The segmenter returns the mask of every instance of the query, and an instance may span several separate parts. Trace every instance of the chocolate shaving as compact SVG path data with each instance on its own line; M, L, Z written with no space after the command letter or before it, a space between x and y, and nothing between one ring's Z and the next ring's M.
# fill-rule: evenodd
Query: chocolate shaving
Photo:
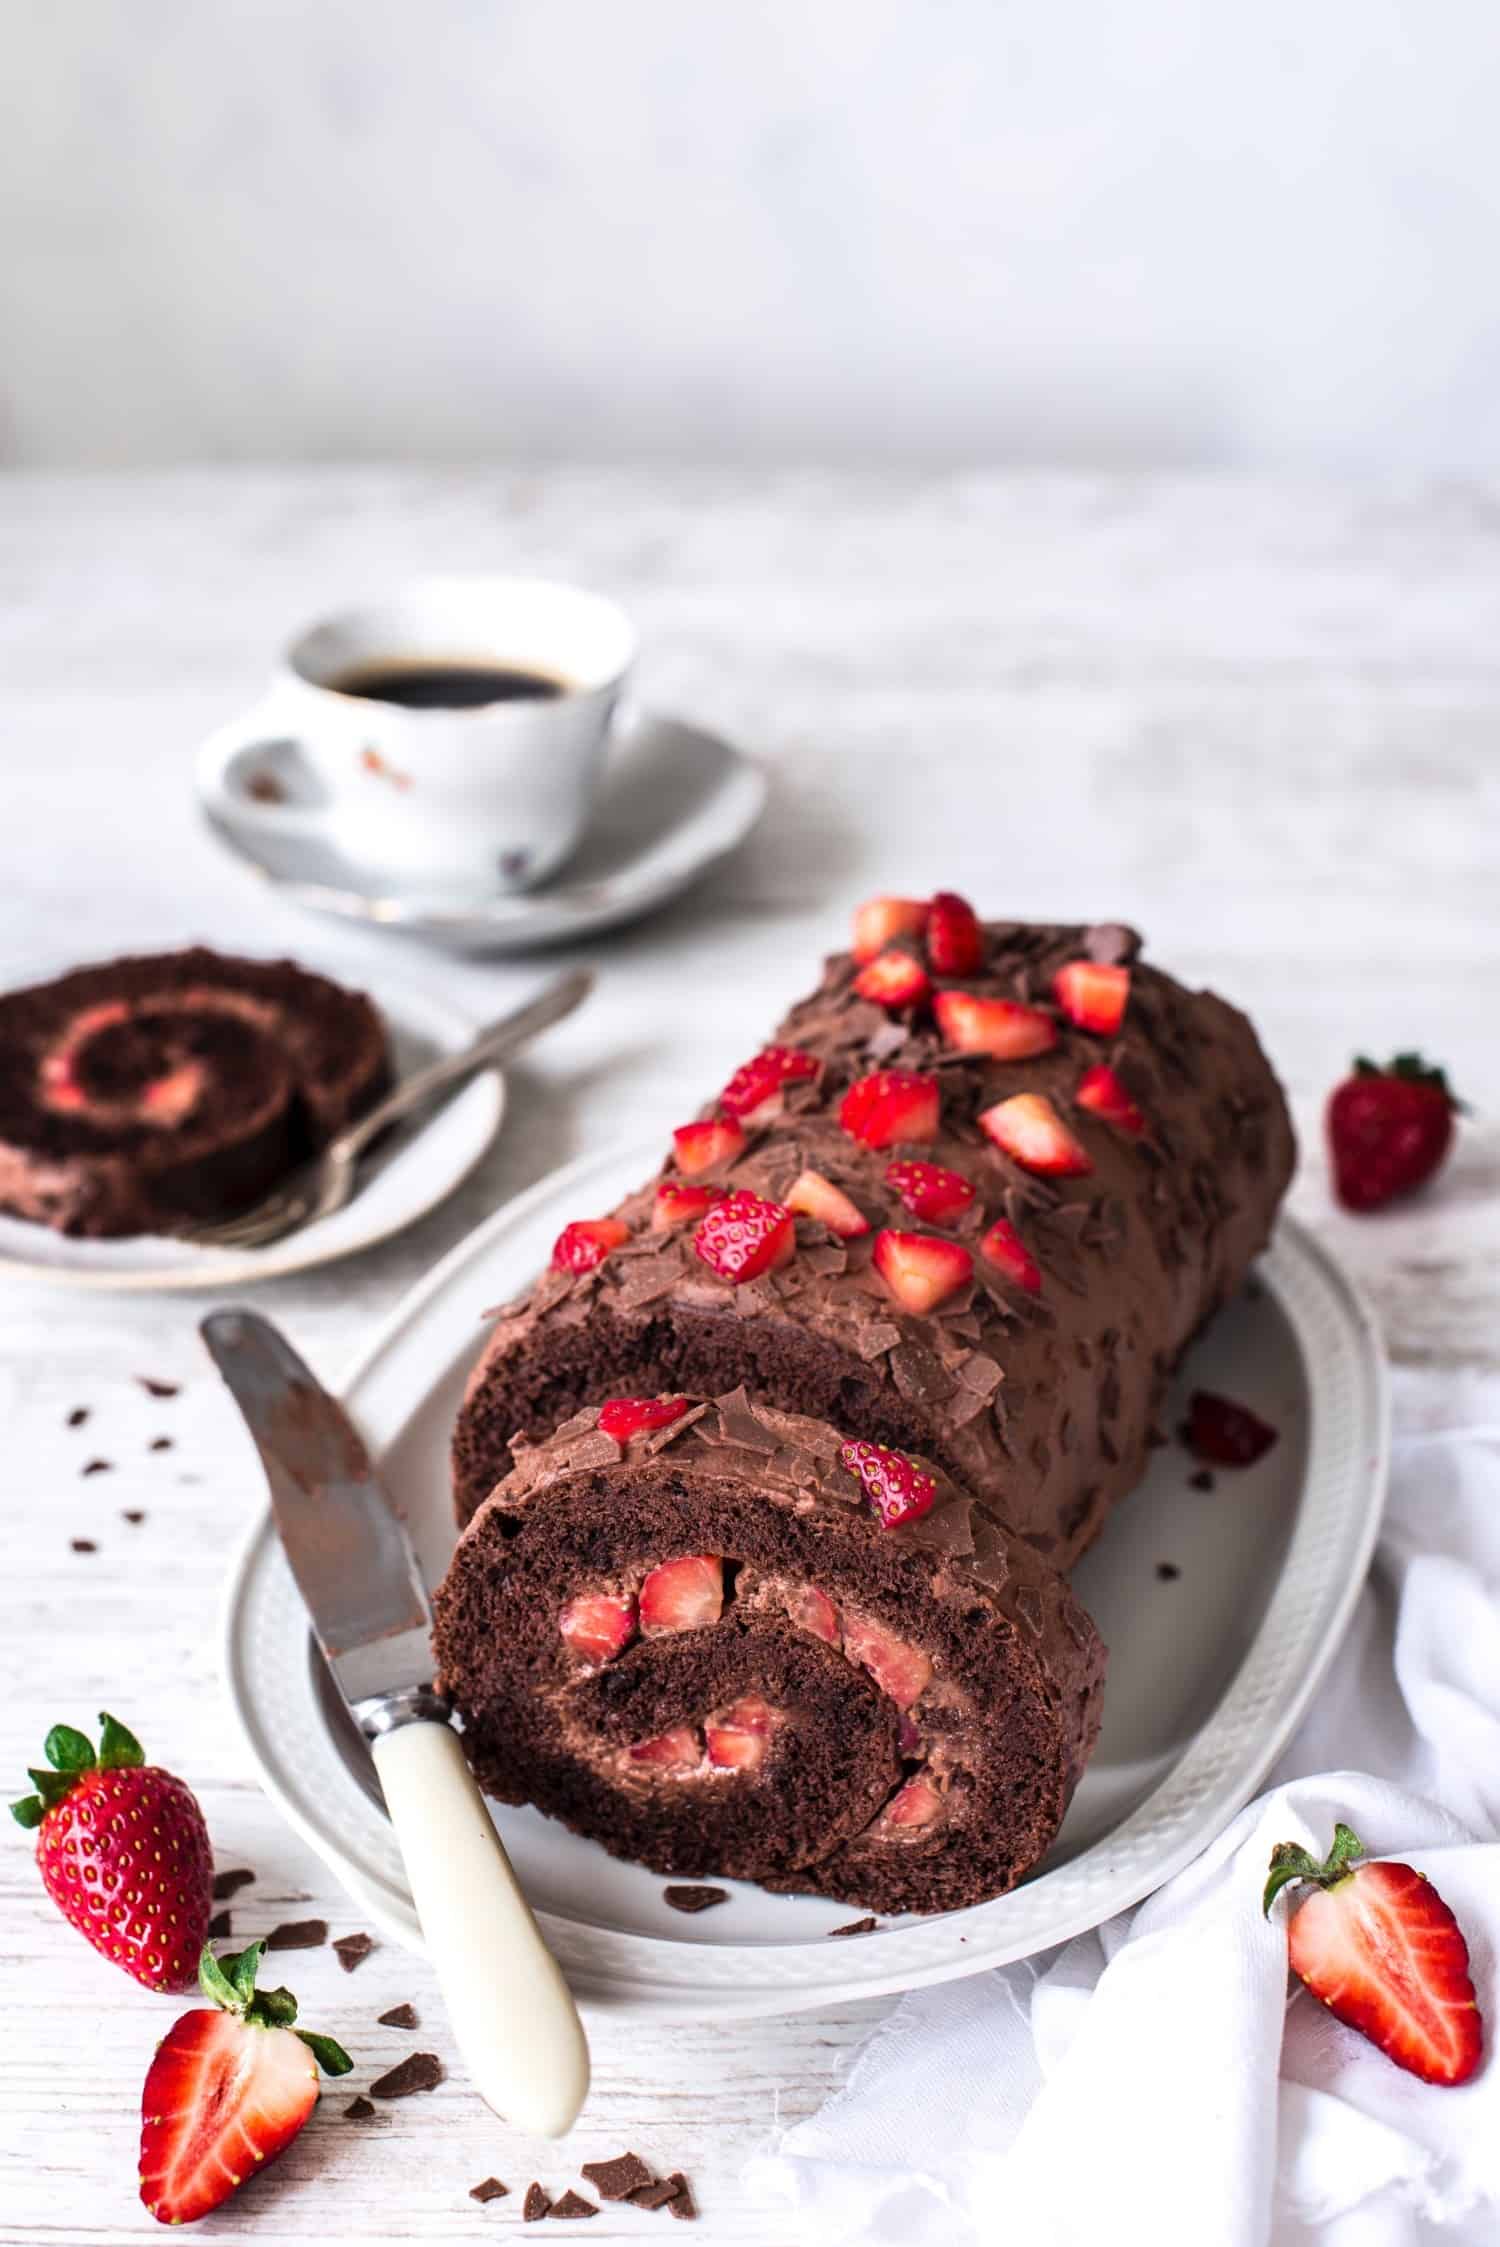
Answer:
M671 1884L663 1889L663 1900L672 1908L682 1913L695 1914L711 1908L728 1900L728 1891L720 1887L704 1884Z
M468 2197L481 2204L486 2204L495 2199L508 2195L509 2188L498 2178L491 2176L469 2189Z
M213 1878L212 1895L215 1900L226 1900L234 1896L240 1889L253 1883L257 1876L249 1868L235 1868L216 1873Z
M324 1945L328 1939L328 1923L320 1918L278 1924L266 1939L266 1951L310 1949Z
M128 1525L137 1526L145 1522L147 1517L144 1510L136 1508L123 1509L121 1517Z
M435 2089L444 2079L444 2069L438 2057L432 2053L414 2052L370 2085L370 2093L375 2099L392 2100Z
M414 2007L408 2002L403 2002L376 2016L380 2024L407 2030L415 2030L420 2024L418 2015Z
M67 1415L66 1424L69 1428L76 1428L86 1423L90 1416L90 1408L83 1406L79 1406L72 1409Z
M671 2215L679 2220L696 2220L698 2211L685 2175L680 2172L671 2172L669 2180L676 2189L672 2200L667 2204Z
M603 2200L618 2201L627 2199L634 2190L653 2183L652 2173L637 2154L630 2151L606 2161L581 2163L580 2173L591 2182Z
M874 1915L869 1915L826 1931L830 1939L864 1935L876 1930L878 1923Z
M332 1946L345 1972L353 1972L371 1953L378 1945L368 1933L359 1932L346 1937L336 1939Z
M377 2110L369 2098L360 2094L344 2109L345 2118L362 2121L373 2117Z
M1188 1481L1191 1488L1201 1492L1212 1492L1216 1487L1214 1473L1205 1467L1199 1469L1189 1476Z
M677 2197L678 2188L669 2178L636 2188L626 2196L629 2204L649 2210L658 2209Z
M232 1933L232 1914L227 1909L211 1916L208 1922L206 1932L208 1939L227 1939Z
M113 1462L103 1458L93 1458L84 1464L80 1471L82 1477L86 1478L100 1473L113 1471Z
M599 2211L595 2205L570 2188L548 2209L548 2215L553 2219L570 2220L594 2217Z
M552 2204L550 2196L538 2182L533 2181L528 2186L523 2207L522 2222L531 2223L541 2220L547 2216Z
M97 1552L98 1548L97 1543L91 1539L78 1537L71 1540L71 1548L75 1553L84 1554L91 1554Z
M1159 1580L1166 1581L1176 1580L1180 1577L1181 1571L1177 1565L1165 1561L1157 1564L1156 1575Z
M161 1435L151 1440L148 1448L151 1452L156 1453L164 1452L174 1447L174 1439L167 1435Z
M175 1398L180 1392L179 1384L144 1376L137 1376L138 1384L153 1398L161 1400Z

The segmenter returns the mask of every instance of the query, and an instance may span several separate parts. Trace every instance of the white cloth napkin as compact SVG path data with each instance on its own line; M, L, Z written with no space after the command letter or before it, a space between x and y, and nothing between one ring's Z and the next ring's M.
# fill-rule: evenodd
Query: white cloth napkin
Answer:
M1327 1685L1262 1794L1198 1860L1137 1909L1037 1960L910 1995L874 2034L838 2095L751 2166L756 2190L786 2197L805 2238L823 2247L886 2241L905 2247L1090 2247L1142 2240L1169 2247L1409 2247L1426 2241L1500 2242L1500 2054L1463 2089L1425 2087L1299 1990L1289 2005L1283 1927L1261 1919L1260 1896L1273 1843L1292 1838L1323 1855L1341 1816L1374 1853L1401 1857L1431 1876L1464 1927L1490 2040L1500 2038L1500 1397L1476 1391L1461 1426L1436 1425L1441 1396L1410 1380L1398 1387L1398 1439L1390 1494L1374 1571Z

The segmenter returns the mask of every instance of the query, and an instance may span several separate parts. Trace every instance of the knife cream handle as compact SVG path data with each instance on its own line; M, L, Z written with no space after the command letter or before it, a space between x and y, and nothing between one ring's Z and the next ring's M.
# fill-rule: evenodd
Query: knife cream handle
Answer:
M455 1732L445 1723L415 1720L380 1735L371 1742L374 1761L407 1871L418 1916L458 2045L477 2091L494 2112L519 2128L547 2137L560 2137L573 2125L590 2085L588 2047L571 1993L537 1926L490 1819Z

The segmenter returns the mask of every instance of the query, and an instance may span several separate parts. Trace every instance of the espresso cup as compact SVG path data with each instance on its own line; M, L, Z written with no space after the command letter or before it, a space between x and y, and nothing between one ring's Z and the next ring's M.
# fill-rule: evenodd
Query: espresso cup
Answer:
M243 739L291 740L314 781L308 800L268 803L243 797L235 814L273 831L320 836L367 873L405 886L488 894L526 889L544 881L574 849L587 818L615 709L635 655L634 633L622 609L601 596L560 584L507 577L424 578L385 600L343 610L303 630L287 650L267 698L245 721Z

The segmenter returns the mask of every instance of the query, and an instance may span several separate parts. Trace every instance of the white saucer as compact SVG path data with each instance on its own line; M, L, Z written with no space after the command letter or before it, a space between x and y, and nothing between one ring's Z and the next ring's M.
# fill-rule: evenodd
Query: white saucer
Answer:
M244 815L252 782L268 780L289 804L316 802L316 784L292 740L252 738L242 720L219 729L203 744L196 768L200 808L213 834L247 867L294 901L314 911L409 935L461 954L513 952L583 937L642 915L671 899L739 845L754 827L764 807L767 780L759 767L718 736L664 715L638 711L624 718L613 740L596 804L583 840L558 879L536 891L481 899L380 890L330 842L267 832L263 812L253 825Z
M1078 1571L1078 1588L1112 1650L1102 1737L1055 1847L1036 1878L996 1901L932 1919L893 1919L865 1937L829 1942L829 1932L856 1916L845 1906L728 1881L729 1902L690 1919L664 1905L662 1878L619 1860L531 1809L491 1807L519 1875L576 1992L590 2004L668 2015L769 2015L958 1977L1045 1949L1140 1900L1204 1847L1253 1793L1308 1704L1350 1617L1373 1547L1384 1487L1387 1418L1378 1330L1354 1288L1309 1235L1284 1220L1254 1289L1226 1309L1188 1356L1165 1421L1175 1426L1187 1390L1202 1385L1243 1401L1279 1428L1280 1441L1252 1470L1221 1473L1211 1496L1190 1488L1191 1459L1175 1443L1153 1454L1150 1471ZM610 1206L660 1159L658 1143L590 1157L555 1174L488 1219L396 1308L342 1391L410 1525L429 1583L443 1575L454 1540L447 1447L465 1376L483 1340L476 1314L527 1285L567 1217ZM305 1613L268 1516L256 1526L231 1576L224 1630L227 1685L268 1794L350 1891L364 1921L415 1949L421 1941L402 1864L364 1748L313 1652Z
M502 1073L491 1068L460 1088L371 1172L341 1212L257 1250L208 1249L169 1237L141 1236L103 1240L70 1238L41 1225L0 1213L0 1272L76 1288L140 1292L235 1287L319 1265L372 1245L411 1224L451 1193L480 1159L494 1137L504 1113L506 1094ZM389 1030L396 1070L403 1075L470 1042L481 1023L445 999L383 981L370 992ZM6 978L7 989L60 972L56 965Z

